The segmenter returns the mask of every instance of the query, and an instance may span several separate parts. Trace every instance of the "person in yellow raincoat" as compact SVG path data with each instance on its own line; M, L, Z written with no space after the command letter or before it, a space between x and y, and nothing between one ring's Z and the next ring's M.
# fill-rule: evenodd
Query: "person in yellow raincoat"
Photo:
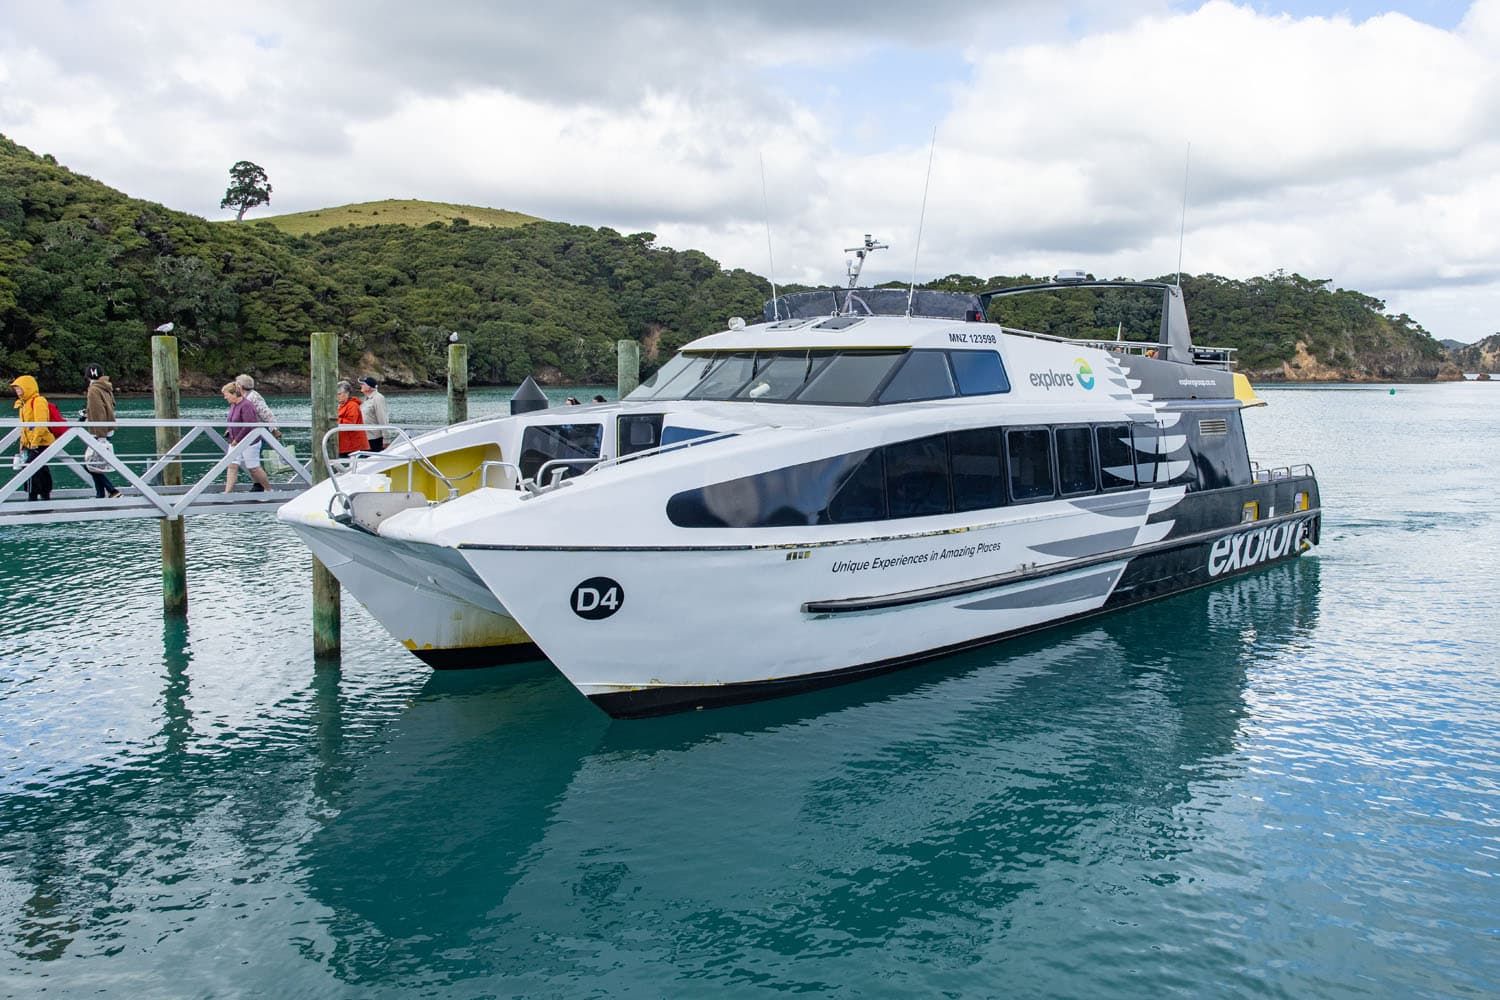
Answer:
M50 414L47 400L40 394L37 380L31 375L23 375L16 378L11 385L17 398L14 406L19 412L19 418L22 423L32 423L39 426L23 427L21 434L21 446L26 460L30 461L56 440L48 425ZM27 484L28 500L50 500L53 484L51 473L47 466L43 466L32 475Z

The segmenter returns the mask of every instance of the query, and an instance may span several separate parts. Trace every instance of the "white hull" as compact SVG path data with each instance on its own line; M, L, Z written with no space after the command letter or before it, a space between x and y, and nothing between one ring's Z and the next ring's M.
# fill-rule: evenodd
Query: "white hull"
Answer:
M719 699L726 687L769 686L932 654L1101 610L1120 578L1126 559L1107 560L1108 551L1155 543L1172 530L1171 520L1147 524L1148 515L1171 508L1182 498L1181 488L1117 494L1100 510L1066 502L1034 506L1007 521L963 525L950 519L939 529L902 538L863 539L801 547L788 542L728 549L590 550L462 549L468 562L579 691L605 704L614 696L641 691L653 705L652 689L669 692L672 705ZM1004 575L1015 575L986 589L862 610L823 613L807 605L918 592ZM606 618L588 619L575 612L575 587L598 578L618 584L617 607ZM1080 561L1087 565L1048 575L1045 567Z
M538 659L542 656L515 620L452 550L396 543L329 522L320 527L292 522L292 527L317 558L396 640L430 665L439 668L474 667Z

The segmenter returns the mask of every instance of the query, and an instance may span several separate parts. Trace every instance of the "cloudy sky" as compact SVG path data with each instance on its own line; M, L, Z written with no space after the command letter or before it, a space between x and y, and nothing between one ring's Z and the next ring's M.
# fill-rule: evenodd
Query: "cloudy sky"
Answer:
M868 231L893 246L865 269L873 281L911 276L930 151L933 166L916 275L1086 271L1149 277L1177 268L1185 162L1190 164L1183 269L1244 278L1284 268L1376 295L1441 337L1470 341L1500 330L1500 0L937 0L848 4L743 0L721 12L694 0L498 2L463 0L223 4L0 1L0 133L129 193L217 219L230 162L249 158L268 169L277 213L397 196L488 205L564 221L656 233L662 245L700 248L727 265L769 274L767 220L778 280L841 281L846 248Z

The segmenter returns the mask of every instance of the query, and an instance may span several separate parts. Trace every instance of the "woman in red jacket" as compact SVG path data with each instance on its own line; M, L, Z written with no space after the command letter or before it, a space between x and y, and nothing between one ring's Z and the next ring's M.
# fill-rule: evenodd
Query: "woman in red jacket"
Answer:
M339 382L337 389L338 412L337 417L338 424L361 425L363 421L360 404L354 396L353 384L345 380ZM356 451L369 451L369 442L367 434L364 430L340 431L337 437L338 456L343 459Z

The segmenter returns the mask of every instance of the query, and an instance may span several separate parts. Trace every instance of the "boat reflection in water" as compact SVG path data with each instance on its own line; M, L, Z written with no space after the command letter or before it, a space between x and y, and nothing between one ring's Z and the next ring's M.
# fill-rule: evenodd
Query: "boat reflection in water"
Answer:
M1211 808L1246 766L1235 749L1246 710L1247 673L1256 662L1307 641L1317 621L1320 571L1316 560L1300 560L1150 606L874 679L862 688L665 718L648 727L606 721L543 666L527 677L437 674L390 731L382 749L355 763L336 796L337 814L310 839L301 862L309 892L329 909L337 973L352 985L375 970L413 985L463 980L475 990L543 994L591 982L661 988L664 967L700 989L724 987L771 968L784 988L818 988L791 976L788 956L818 955L818 974L861 982L873 962L891 970L894 986L929 991L942 984L920 968L933 934L943 934L955 966L975 964L1033 893L1055 918L1083 879L1070 879L1074 866L1116 864L1123 891L1175 875L1176 858L1205 844Z

